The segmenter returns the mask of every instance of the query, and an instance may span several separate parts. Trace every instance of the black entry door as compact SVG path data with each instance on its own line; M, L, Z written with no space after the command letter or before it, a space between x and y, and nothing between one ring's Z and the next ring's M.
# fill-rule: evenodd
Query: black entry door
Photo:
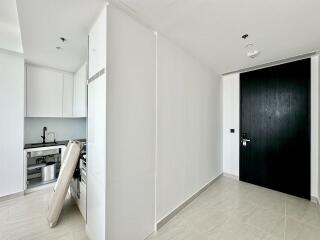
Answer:
M311 60L306 59L298 61L240 74L240 180L304 198L310 199L310 94Z

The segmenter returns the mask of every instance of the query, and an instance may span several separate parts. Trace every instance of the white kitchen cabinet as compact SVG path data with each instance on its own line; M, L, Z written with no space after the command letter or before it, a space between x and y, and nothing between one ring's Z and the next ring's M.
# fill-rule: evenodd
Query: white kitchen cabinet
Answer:
M63 104L62 108L63 108L62 116L68 118L73 117L73 112L74 86L74 78L73 74L69 73L64 73L63 76Z
M87 65L85 62L75 74L51 69L32 65L27 65L26 78L27 89L26 94L26 117L46 117L81 118L86 117L87 111Z
M89 70L89 79L106 66L106 53L107 49L106 45L107 41L107 16L102 14L97 20L93 27L92 28L89 35L89 63L90 61Z
M89 102L88 111L88 144L87 149L88 153L87 186L87 232L90 239L106 239L106 234L105 230L106 222L106 218L105 214L106 210L106 94L106 76L104 75L96 79L88 85L88 104Z
M63 73L61 72L46 68L31 65L27 65L27 80L26 78L27 86L27 117L62 117L63 93Z
M73 96L74 94L73 103L73 117L86 117L87 113L87 65L88 64L84 63L75 74L74 81L74 89Z
M86 231L89 238L98 240L107 238L106 235L106 179L107 179L106 172L106 115L107 108L106 101L106 74L103 74L94 80L88 83L88 111L87 126L88 130L87 141L88 166L87 173L87 218ZM96 49L106 49L106 23L107 13L105 7L90 32L89 39L89 56L91 75L95 75L98 70L106 67L106 51L96 51Z

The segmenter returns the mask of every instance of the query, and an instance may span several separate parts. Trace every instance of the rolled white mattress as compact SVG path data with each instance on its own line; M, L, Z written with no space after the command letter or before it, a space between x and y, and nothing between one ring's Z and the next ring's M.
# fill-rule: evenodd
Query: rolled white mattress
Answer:
M50 198L48 208L48 215L47 219L50 227L54 227L57 223L68 191L73 175L79 159L80 151L82 147L82 143L75 141L69 141L66 149L62 157L62 164L58 178Z

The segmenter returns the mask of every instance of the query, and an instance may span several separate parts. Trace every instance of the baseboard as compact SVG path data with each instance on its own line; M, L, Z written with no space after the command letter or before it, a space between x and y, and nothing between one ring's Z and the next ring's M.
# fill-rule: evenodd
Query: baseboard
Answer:
M239 182L239 176L224 172L223 171L223 176L234 179L234 180L238 180Z
M160 221L156 223L156 231L157 231L167 223L183 209L188 205L202 193L210 187L216 180L220 178L223 174L222 173L220 174L208 183L198 191L185 201L181 204L175 209L165 217L160 220Z
M8 195L0 197L0 202L1 202L15 198L19 197L24 195L24 192L19 192L15 193Z
M316 204L320 204L319 198L314 196L311 196L311 197L310 201Z

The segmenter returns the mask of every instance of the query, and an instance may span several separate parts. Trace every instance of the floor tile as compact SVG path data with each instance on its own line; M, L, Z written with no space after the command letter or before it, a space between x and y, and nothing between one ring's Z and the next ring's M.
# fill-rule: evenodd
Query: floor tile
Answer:
M36 192L20 197L1 202L0 203L0 240L62 240L66 239L71 240L83 240L87 239L85 232L85 223L76 205L70 197L66 199L58 224L55 228L49 228L47 221L48 203L50 192L48 190Z
M320 229L308 224L302 223L299 221L293 218L288 217L287 219L285 239L288 240L319 240L320 238Z
M266 233L259 229L255 227L233 219L231 219L223 225L213 230L209 233L208 234L208 239L211 240L235 240L233 239L242 240L256 240L263 239L263 238L266 234Z
M244 240L248 240L252 239L259 240L307 240L320 239L320 206L305 200L291 196L275 191L225 177L221 177L203 193L182 211L157 233L151 237L153 240L164 239L188 239L227 240L231 239Z
M320 228L320 206L307 200L291 196L287 196L286 205L286 215L299 221L313 226L316 227Z
M269 209L260 208L255 210L255 211L252 215L248 220L247 222L252 225L261 229L269 234L282 238L284 237L285 220L285 216L274 211Z
M157 232L151 235L147 240L236 240L320 240L320 206L305 200L274 191L225 177L221 177L197 198L180 212ZM47 214L47 205L49 197L49 192L38 192L0 203L0 240L87 240L85 233L85 222L71 198L66 200L58 225L54 229L49 228L46 218Z

